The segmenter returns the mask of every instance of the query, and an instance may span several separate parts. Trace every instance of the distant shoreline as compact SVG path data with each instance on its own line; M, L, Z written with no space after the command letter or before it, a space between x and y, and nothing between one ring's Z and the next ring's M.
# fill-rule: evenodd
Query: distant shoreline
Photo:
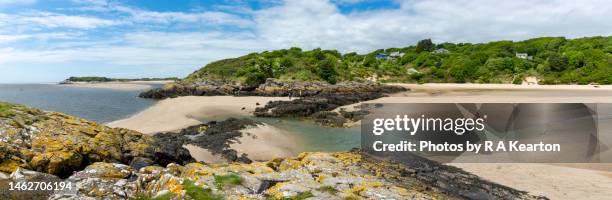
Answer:
M79 82L61 83L57 83L58 85L72 87L90 88L103 89L111 89L116 90L131 91L144 90L151 89L153 84L164 84L174 82L174 81L169 80L167 81L121 81L99 82Z

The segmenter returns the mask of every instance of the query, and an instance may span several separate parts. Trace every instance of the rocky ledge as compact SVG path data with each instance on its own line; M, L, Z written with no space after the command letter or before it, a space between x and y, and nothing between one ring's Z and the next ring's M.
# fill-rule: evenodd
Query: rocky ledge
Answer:
M481 180L475 176L463 172L451 171L444 168L438 168L438 173L446 176L424 178L418 171L354 152L329 153L313 152L306 152L295 158L280 158L265 162L255 162L248 164L239 164L209 165L198 163L191 163L184 165L170 164L165 167L149 166L136 170L127 165L99 162L91 164L83 170L72 175L64 181L76 187L71 190L57 191L50 195L50 199L222 199L475 199L545 199ZM3 179L13 181L27 180L34 177L49 176L41 173L20 169Z
M257 86L253 86L243 85L238 82L232 81L222 81L212 80L193 83L167 83L164 87L153 89L142 93L138 96L145 98L162 99L183 96L217 96L222 95L245 96L290 96L297 97L320 96L335 94L351 95L356 94L368 94L371 96L381 95L385 93L393 93L406 90L405 88L396 86L383 85L372 82L341 82L334 85L322 82L285 81L281 81L274 79L267 79L265 83Z
M14 104L0 103L0 172L11 173L20 168L43 172L63 177L71 176L74 171L78 171L95 162L130 163L137 167L147 165L156 164L165 165L169 163L182 163L194 161L186 149L174 149L170 150L161 148L164 141L130 130L118 128L110 128L92 121L82 119L56 112L49 112Z

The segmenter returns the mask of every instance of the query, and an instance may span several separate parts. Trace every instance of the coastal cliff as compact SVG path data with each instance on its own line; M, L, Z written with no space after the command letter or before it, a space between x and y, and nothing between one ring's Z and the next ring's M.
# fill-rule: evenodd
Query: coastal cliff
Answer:
M0 103L0 179L2 183L32 180L62 181L72 183L74 190L53 191L41 195L53 199L79 199L94 198L117 199L242 199L305 199L310 198L349 199L465 199L477 196L496 199L535 199L542 198L489 182L461 170L431 162L422 163L425 168L413 168L366 155L358 151L333 153L319 152L303 153L294 158L280 158L267 161L221 164L208 164L196 162L183 150L181 141L160 135L144 135L131 130L111 128L86 120L55 112L49 112L14 104ZM179 137L190 138L196 131L201 138L225 135L223 141L227 141L227 135L234 132L223 127L245 128L241 125L250 123L233 120L206 124L176 133ZM2 198L34 198L41 193L22 193L14 192L5 194Z

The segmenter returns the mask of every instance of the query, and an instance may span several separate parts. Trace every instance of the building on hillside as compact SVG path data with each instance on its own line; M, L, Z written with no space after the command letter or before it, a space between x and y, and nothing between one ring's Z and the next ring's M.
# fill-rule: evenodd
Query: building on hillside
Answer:
M533 58L533 56L530 56L526 53L516 53L516 57L521 59L532 60Z
M405 55L405 53L397 52L391 52L389 56L391 58L400 58Z
M450 52L450 51L444 48L439 48L441 49L437 49L433 51L433 53L438 54L446 54Z
M376 59L382 60L386 60L390 57L386 54L382 53L378 53L376 56Z

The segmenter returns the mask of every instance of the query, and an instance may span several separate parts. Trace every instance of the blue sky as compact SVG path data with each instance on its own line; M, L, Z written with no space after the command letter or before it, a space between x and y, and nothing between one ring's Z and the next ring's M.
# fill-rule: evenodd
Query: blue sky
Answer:
M431 38L436 42L482 42L501 39L520 40L543 36L563 36L571 38L600 35L612 35L612 5L606 0L524 0L504 1L482 0L260 0L197 0L169 1L155 0L0 0L0 83L33 82L56 82L71 76L97 75L121 78L184 76L214 60L243 55L251 52L277 49L297 46L306 49L318 48L337 49L344 53L354 51L362 53L381 48L409 46L421 39Z

